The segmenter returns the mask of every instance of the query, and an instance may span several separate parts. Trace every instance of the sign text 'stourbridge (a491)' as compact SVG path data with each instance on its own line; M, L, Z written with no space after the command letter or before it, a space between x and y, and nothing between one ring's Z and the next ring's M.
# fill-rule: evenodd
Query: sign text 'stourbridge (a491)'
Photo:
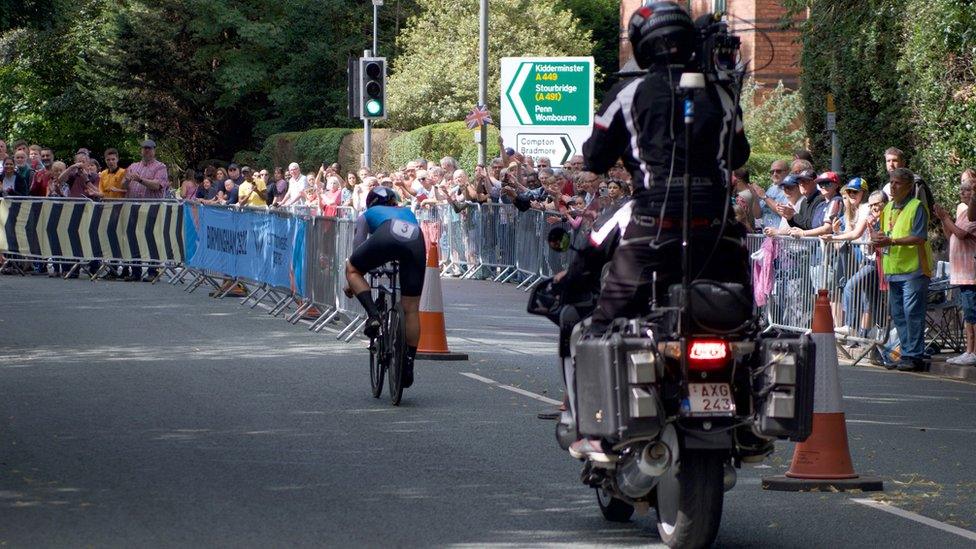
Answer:
M536 158L543 156L549 157L555 167L561 165L580 150L591 131L593 111L593 59L586 57L566 57L562 58L503 58L501 65L501 132L505 142L522 154Z

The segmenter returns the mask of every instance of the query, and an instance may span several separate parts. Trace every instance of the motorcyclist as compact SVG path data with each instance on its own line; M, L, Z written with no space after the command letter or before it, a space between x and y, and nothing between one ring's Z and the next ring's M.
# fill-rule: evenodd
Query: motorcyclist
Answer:
M691 255L692 277L749 285L748 255L742 229L735 226L729 196L731 172L745 163L750 153L735 92L730 85L711 80L693 96L694 113L690 151L685 148L683 93L678 87L682 72L699 72L688 67L698 43L695 25L683 8L671 2L654 2L637 9L627 28L637 64L648 73L611 89L595 118L592 136L583 144L584 170L604 174L620 157L632 175L634 199L619 209L612 222L591 233L590 245L603 246L607 238L619 238L592 318L591 333L603 333L615 318L639 316L648 312L655 272L657 299L662 300L670 286L681 282L681 235L684 195L682 178L686 155L690 155ZM604 455L601 440L580 439L569 448L572 456L599 460Z

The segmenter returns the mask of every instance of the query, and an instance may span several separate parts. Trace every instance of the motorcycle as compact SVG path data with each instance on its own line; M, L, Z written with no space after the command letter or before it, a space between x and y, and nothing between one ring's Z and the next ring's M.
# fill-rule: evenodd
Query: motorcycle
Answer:
M710 547L719 531L725 492L734 487L740 465L762 461L772 450L772 440L805 441L812 429L815 348L810 336L774 337L763 334L750 297L742 286L696 279L685 294L678 285L670 290L666 305L652 304L651 313L640 318L618 319L605 334L587 335L588 319L576 323L569 339L571 365L575 371L575 381L567 375L573 414L558 423L556 437L564 450L581 437L601 438L608 462L585 458L580 481L594 489L602 517L611 522L628 522L636 511L656 510L658 533L668 547ZM549 278L533 287L528 312L545 316L558 324L567 306Z

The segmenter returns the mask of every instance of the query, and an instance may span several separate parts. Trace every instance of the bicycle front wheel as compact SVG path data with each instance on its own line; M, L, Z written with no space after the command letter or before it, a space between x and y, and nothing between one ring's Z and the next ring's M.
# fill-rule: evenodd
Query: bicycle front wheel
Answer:
M382 392L385 370L385 361L383 360L382 337L383 336L371 339L370 344L370 378L372 397L379 398Z
M402 307L398 302L389 314L389 325L387 333L389 338L389 347L388 351L389 361L388 367L389 371L389 389L391 401L394 406L398 406L402 398L403 386L402 373L406 355L406 350L404 316Z

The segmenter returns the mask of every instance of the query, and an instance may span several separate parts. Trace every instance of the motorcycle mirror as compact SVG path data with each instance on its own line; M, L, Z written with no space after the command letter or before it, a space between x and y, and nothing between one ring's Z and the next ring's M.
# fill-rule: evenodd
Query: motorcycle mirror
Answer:
M549 230L547 241L551 250L561 253L569 250L571 238L569 233L564 227L554 227Z

